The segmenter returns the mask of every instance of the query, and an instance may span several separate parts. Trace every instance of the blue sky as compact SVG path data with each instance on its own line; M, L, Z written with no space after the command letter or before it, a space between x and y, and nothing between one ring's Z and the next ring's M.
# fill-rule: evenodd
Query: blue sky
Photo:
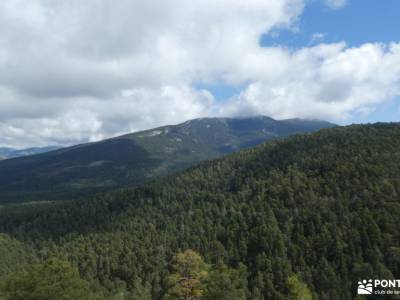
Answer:
M349 0L343 8L333 9L329 8L321 1L310 0L298 22L298 32L292 31L281 31L279 36L275 38L264 37L262 44L266 45L271 44L283 44L289 47L300 47L309 46L312 42L310 37L316 33L320 33L324 34L323 42L330 43L334 43L344 41L350 46L355 47L368 42L380 42L384 43L397 42L400 37L399 29L400 27L400 1L396 0Z

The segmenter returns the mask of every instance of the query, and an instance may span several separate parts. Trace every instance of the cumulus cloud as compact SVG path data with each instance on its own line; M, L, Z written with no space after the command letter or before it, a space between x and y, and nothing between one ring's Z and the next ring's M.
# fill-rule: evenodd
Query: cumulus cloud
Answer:
M266 114L276 118L295 117L327 118L334 121L345 118L357 111L369 111L377 104L399 95L399 45L366 44L356 48L348 48L345 43L317 45L293 51L284 47L262 47L259 42L261 35L292 28L300 17L305 4L304 0L218 0L210 1L194 0L136 1L126 0L114 1L4 0L0 2L0 68L6 71L0 72L0 145L23 146L54 144L69 144L96 140L123 133L160 125L177 123L194 117ZM221 104L210 92L195 87L222 81L225 86L244 87L239 94Z
M213 80L224 76L243 53L257 47L259 35L274 28L289 27L302 11L303 5L302 0L285 0L271 1L255 0L243 1L219 0L208 2L199 0L133 1L123 0L115 2L90 0L86 1L6 0L0 3L0 68L8 71L0 73L0 143L10 145L46 144L55 142L65 144L90 140L167 123L176 123L189 118L208 115L212 109L213 98L210 93L192 88L196 82Z
M288 118L300 116L311 118L316 117L337 120L344 120L352 113L358 111L370 111L372 106L400 95L400 44L365 44L356 48L347 48L344 42L337 44L324 44L291 52L285 49L275 49L280 53L279 60L280 69L273 67L265 72L263 77L262 73L252 77L252 81L245 90L220 109L234 115L261 113L279 118Z
M15 112L16 106L15 101L12 109L2 111L2 104L7 104L0 101L0 129L1 142L7 146L27 147L31 145L42 145L55 144L66 145L98 140L113 136L145 129L154 126L178 123L201 116L207 116L214 103L214 97L206 90L195 90L187 86L162 86L154 89L144 88L135 88L128 90L124 90L121 94L106 100L93 97L76 97L72 99L51 99L41 100L35 99L34 104L30 101L22 101L21 112Z

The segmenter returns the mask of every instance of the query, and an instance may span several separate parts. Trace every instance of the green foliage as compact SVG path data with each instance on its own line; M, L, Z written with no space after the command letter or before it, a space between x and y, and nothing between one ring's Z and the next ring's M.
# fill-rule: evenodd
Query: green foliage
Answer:
M299 280L298 276L296 275L292 275L288 277L287 282L287 286L289 291L288 295L290 300L312 300L312 295L306 284Z
M204 293L204 281L207 276L207 266L199 254L191 250L187 250L184 252L176 255L172 266L172 273L167 278L167 291L164 299L169 300L177 299L178 300L192 300L201 299Z
M400 278L400 239L398 227L400 223L400 124L376 124L323 130L317 133L292 137L201 164L182 173L135 188L97 195L90 199L62 204L0 208L0 230L34 248L39 258L58 257L77 266L82 277L111 299L142 293L152 299L160 300L167 291L168 266L172 258L183 249L192 249L201 255L207 264L217 266L223 262L231 271L217 271L219 267L208 269L208 278L216 278L208 285L206 277L202 282L203 297L220 297L213 286L227 286L239 300L243 289L246 299L289 299L288 277L298 273L302 281L294 281L294 291L309 291L319 299L355 299L355 282L364 278ZM246 271L241 271L241 265L246 266Z
M90 291L86 282L80 278L77 270L72 267L69 263L54 259L49 259L42 264L38 264L31 267L28 272L15 274L9 277L4 283L2 288L5 299L16 300L77 300L81 299L83 300L98 299Z
M166 293L163 299L176 299L189 300L193 299L214 300L245 300L247 283L246 276L246 268L242 264L239 269L234 269L228 268L224 263L218 263L215 268L206 264L198 253L192 250L186 250L185 252L177 254L173 260L172 267L172 273L167 276L166 283Z
M142 282L139 278L135 280L132 286L132 291L126 298L126 300L150 300L152 299L151 290L151 286L148 284L143 284Z
M239 270L228 268L224 263L219 263L215 269L211 270L206 280L206 286L205 293L203 299L208 300L246 300L246 293L247 283L245 267L243 265Z
M29 247L5 234L0 234L0 278L12 272L19 271L23 270L25 267L33 262L35 258L33 252Z

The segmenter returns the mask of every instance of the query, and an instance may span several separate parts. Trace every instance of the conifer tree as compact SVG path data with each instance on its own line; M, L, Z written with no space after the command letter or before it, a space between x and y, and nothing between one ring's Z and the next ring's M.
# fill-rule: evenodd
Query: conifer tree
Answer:
M180 300L195 300L199 299L203 296L205 287L203 282L208 274L207 270L208 268L199 254L192 250L186 250L185 252L177 254L172 265L172 273L168 276L167 281L168 288L164 299L173 300L171 299Z

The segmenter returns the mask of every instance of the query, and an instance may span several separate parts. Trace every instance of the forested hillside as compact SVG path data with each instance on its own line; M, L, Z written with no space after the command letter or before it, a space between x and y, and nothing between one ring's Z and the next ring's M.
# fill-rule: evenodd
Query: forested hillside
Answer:
M67 200L97 192L130 185L136 185L187 168L205 160L211 159L245 148L257 145L267 141L297 133L310 132L335 125L324 121L295 119L285 120L275 120L264 116L243 118L211 118L197 119L173 126L165 126L121 136L93 143L89 143L61 149L43 154L0 161L0 203L52 200Z
M357 280L368 278L400 278L400 124L375 124L327 129L311 134L297 135L201 164L177 175L155 181L141 187L101 194L88 200L64 203L4 207L0 209L0 230L12 241L18 240L34 251L37 262L41 264L30 271L28 261L26 273L17 272L10 276L21 286L36 274L72 268L70 280L77 286L81 286L94 299L172 299L183 290L174 288L182 276L180 265L189 261L194 278L199 279L193 285L194 298L174 298L182 299L355 299ZM17 288L5 275L3 287L4 297L9 300ZM222 296L217 291L227 290Z

